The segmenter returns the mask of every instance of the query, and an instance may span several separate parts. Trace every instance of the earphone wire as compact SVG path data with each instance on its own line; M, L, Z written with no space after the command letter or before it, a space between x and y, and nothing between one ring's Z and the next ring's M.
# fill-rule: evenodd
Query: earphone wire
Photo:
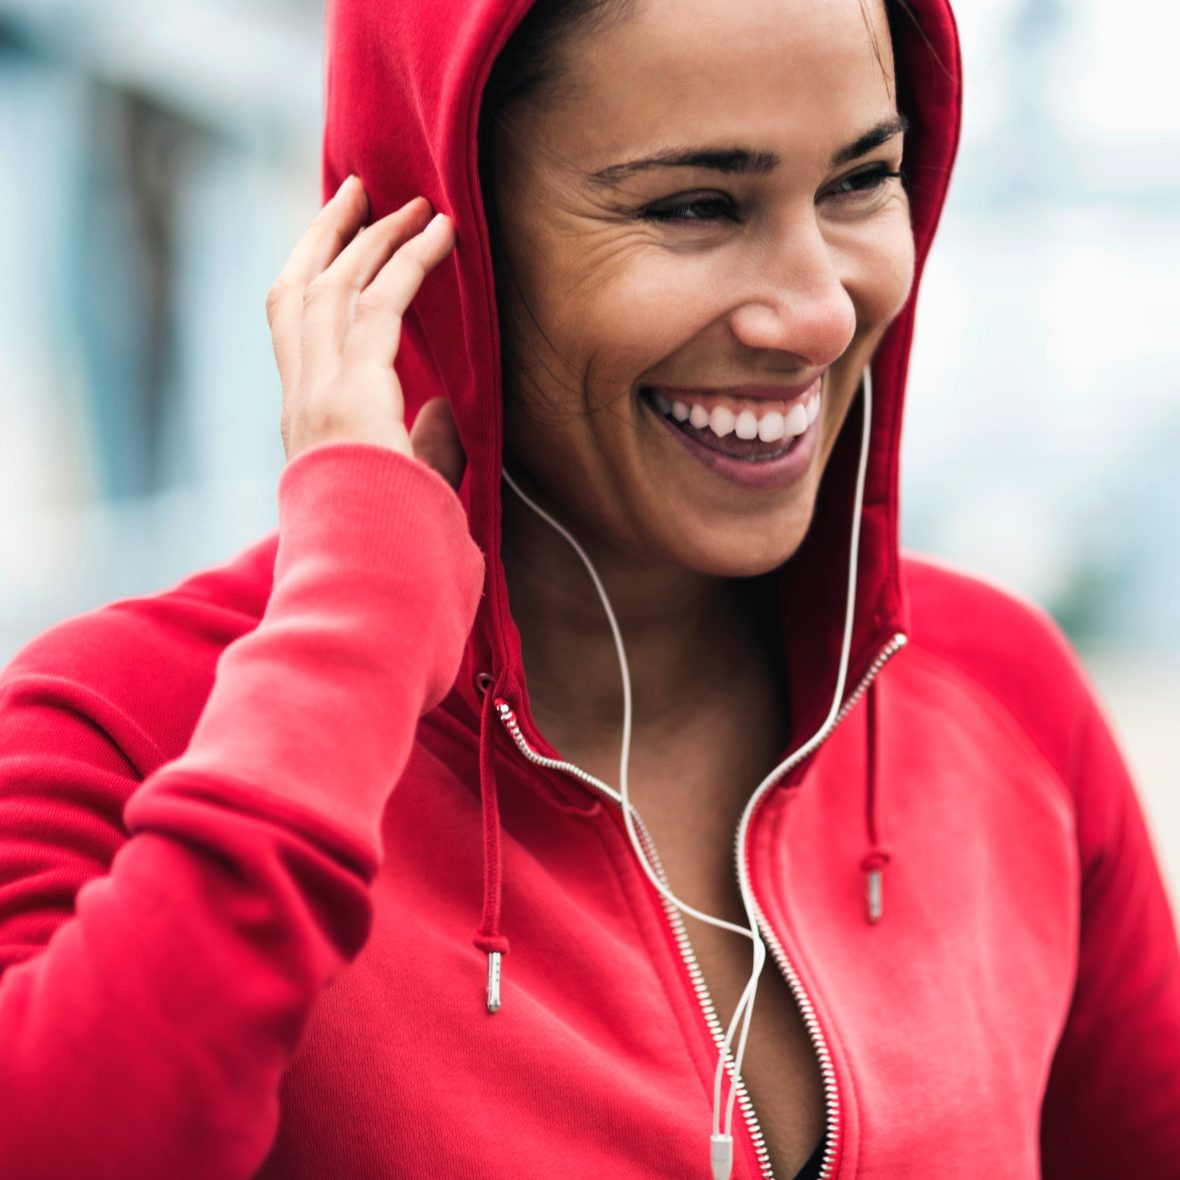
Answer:
M581 545L560 523L522 491L505 467L502 474L506 482L526 504L563 536L576 552L589 574L605 610L619 661L622 681L624 717L620 759L619 785L624 821L630 842L642 868L655 889L680 911L701 921L746 937L752 937L750 930L701 911L678 898L658 875L647 854L635 823L634 812L630 799L628 770L632 729L632 695L629 668L618 623L598 574Z
M601 579L584 549L566 528L524 492L503 465L501 475L518 497L571 545L589 574L606 614L618 657L623 691L623 730L620 750L619 793L625 828L634 853L647 878L660 895L682 913L714 927L751 939L753 957L751 974L727 1026L715 1074L713 1121L714 1152L719 1141L729 1153L720 1167L714 1154L714 1174L728 1176L732 1165L732 1123L759 980L767 957L766 945L759 932L756 908L743 880L739 882L749 927L743 927L705 913L681 900L659 876L649 858L638 831L630 798L628 770L632 730L632 698L630 674L620 629ZM861 523L872 423L872 368L866 367L863 378L864 410L851 533L844 624L835 691L827 717L813 736L767 775L753 793L757 796L767 784L814 751L822 743L836 723L847 682L856 599ZM728 1061L734 1062L722 1132L721 1108L724 1077ZM738 835L739 848L744 838L751 811L747 806Z
M856 600L862 515L872 426L873 398L871 367L866 367L863 376L864 405L861 441L850 535L848 577L841 650L833 699L827 716L813 736L767 775L753 794L758 795L766 785L813 752L825 740L835 725L842 705L848 677ZM737 1022L741 1021L742 1029L734 1059L735 1078L740 1076L758 981L765 958L765 945L759 937L762 949L760 958L756 950L754 971L733 1015L726 1035L721 1065L729 1051ZM757 915L753 901L742 884L742 897L751 931L758 931ZM724 1134L731 1137L733 1114L737 1090L736 1083L730 1088ZM715 1090L715 1135L720 1131L716 1118L720 1095L720 1065ZM739 846L744 842L750 814L747 808L738 835Z

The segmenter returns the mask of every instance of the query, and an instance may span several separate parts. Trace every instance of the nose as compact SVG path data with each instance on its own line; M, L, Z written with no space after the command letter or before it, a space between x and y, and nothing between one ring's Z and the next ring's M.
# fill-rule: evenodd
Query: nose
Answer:
M844 353L854 337L857 317L854 303L834 264L833 254L814 220L782 236L773 245L764 241L751 247L758 252L748 272L752 278L741 300L729 315L729 327L736 339L747 348L790 352L812 366L830 365Z

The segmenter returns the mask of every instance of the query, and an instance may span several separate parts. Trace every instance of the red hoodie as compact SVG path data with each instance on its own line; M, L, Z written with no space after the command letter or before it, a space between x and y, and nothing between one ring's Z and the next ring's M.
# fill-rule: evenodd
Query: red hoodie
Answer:
M378 215L420 192L456 218L461 248L414 301L399 360L411 412L436 393L449 395L470 464L459 495L419 463L370 446L332 443L303 453L281 477L279 536L163 595L114 605L56 628L17 657L0 682L0 1173L4 1180L465 1177L706 1177L718 1025L681 923L640 872L611 789L563 763L534 725L499 555L501 415L496 317L475 139L482 79L528 0L337 0L329 5L325 192L359 172ZM898 555L896 487L899 432L913 298L878 349L849 671L838 720L815 751L756 793L747 812L738 862L765 936L804 1013L824 1075L828 1117L823 1177L938 1179L1180 1177L1180 971L1174 927L1131 783L1075 658L1044 615L975 580ZM836 688L860 435L864 411L854 411L833 455L807 542L778 573L796 747L820 728ZM943 0L909 0L918 22L898 21L898 64L919 272L941 207L958 132L960 70L952 18ZM735 1129L737 1178L772 1174L746 1096ZM484 968L503 954L502 1008L488 1012Z

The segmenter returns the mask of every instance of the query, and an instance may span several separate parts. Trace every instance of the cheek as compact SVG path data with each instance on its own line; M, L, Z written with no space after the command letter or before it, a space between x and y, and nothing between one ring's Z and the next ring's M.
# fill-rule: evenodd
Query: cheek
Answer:
M577 379L591 404L617 399L622 391L640 384L645 373L696 336L725 311L720 298L716 263L705 257L661 251L646 243L599 251L575 248L568 259L550 253L547 264L536 271L530 303L537 323L530 326L527 318L522 326L547 343L564 372Z
M874 227L874 231L844 251L845 285L856 307L859 331L864 335L879 336L903 307L912 287L915 258L914 242L907 206L900 205L896 210L890 210Z
M908 206L902 206L877 222L872 231L842 244L838 262L843 283L856 308L857 338L832 371L832 393L822 451L821 469L825 464L856 393L863 371L881 338L908 298L913 282L915 253Z

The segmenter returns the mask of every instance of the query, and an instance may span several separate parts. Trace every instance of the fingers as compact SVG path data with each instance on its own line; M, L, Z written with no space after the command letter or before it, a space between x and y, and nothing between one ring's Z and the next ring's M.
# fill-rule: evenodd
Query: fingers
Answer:
M349 176L334 196L323 207L294 249L279 277L280 282L285 281L294 286L305 286L328 267L354 237L369 215L369 200L364 186L356 176Z
M424 229L431 215L430 204L423 198L415 198L401 208L358 233L352 241L323 272L311 280L304 290L303 307L303 348L300 365L315 364L317 358L330 357L341 352L350 329L355 303L370 282L402 247ZM313 382L319 378L314 371L309 377Z
M444 215L438 214L421 231L397 249L357 299L346 350L360 362L382 367L392 364L398 348L402 318L426 277L450 254L455 244L454 224Z
M410 238L424 229L432 216L433 210L425 198L417 197L395 211L360 231L324 272L324 279L357 293L367 287L396 250Z
M434 216L427 200L419 197L371 225L362 226L370 206L361 183L352 177L327 204L295 248L268 296L267 308L283 385L282 435L289 459L317 442L347 440L375 442L414 455L404 422L404 398L394 365L400 340L402 319L426 276L449 255L455 244L454 227L447 216ZM437 409L424 417L420 436L432 465L457 484L465 461L450 417L437 418Z
M350 176L342 185L334 197L326 203L295 247L268 293L266 307L280 378L285 391L298 384L300 355L299 340L305 289L337 256L363 223L369 209L368 196L358 178Z

